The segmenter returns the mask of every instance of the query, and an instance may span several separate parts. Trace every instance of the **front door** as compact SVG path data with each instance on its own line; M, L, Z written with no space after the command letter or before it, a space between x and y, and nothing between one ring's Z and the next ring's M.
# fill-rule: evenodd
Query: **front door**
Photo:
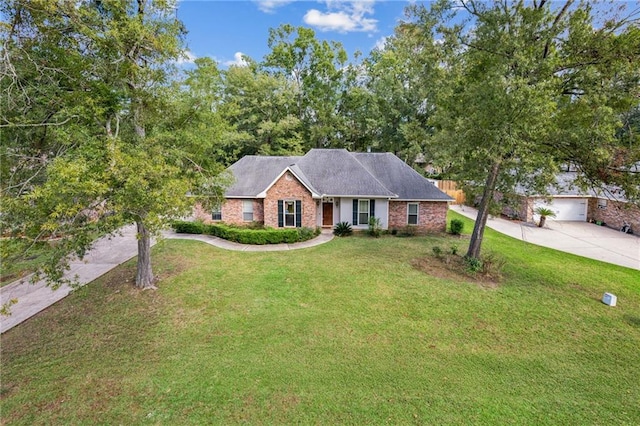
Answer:
M333 203L323 203L323 213L322 226L326 226L329 227L333 226Z

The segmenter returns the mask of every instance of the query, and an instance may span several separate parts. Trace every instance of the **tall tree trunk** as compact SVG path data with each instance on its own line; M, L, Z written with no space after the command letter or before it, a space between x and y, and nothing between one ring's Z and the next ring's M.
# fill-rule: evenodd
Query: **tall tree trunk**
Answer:
M138 236L138 256L136 278L136 287L143 289L150 288L154 288L154 276L152 271L151 258L151 240L150 235L143 222L141 221L136 221Z
M501 162L498 160L492 164L491 169L487 177L482 197L470 242L467 254L467 257L479 258L480 254L484 231L489 214L489 208L492 200L495 187L500 170Z

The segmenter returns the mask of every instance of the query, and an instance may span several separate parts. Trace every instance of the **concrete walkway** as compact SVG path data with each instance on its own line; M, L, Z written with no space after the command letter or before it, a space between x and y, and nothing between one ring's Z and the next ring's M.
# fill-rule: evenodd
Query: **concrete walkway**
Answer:
M132 225L121 229L121 235L99 238L83 260L73 260L70 264L70 269L63 277L72 280L76 278L79 285L84 285L98 278L117 266L129 260L137 255L136 228ZM67 284L53 291L43 280L30 285L29 281L32 276L27 276L22 279L0 288L0 304L3 305L13 300L18 301L10 307L11 316L0 316L0 333L7 331L67 296L73 290ZM329 232L324 232L314 239L299 243L256 246L252 246L234 243L214 237L205 235L177 234L172 231L165 231L164 237L170 239L191 239L201 241L223 249L241 251L277 251L298 249L312 247L330 241L334 236Z
M530 243L597 260L630 268L640 270L640 237L633 235L625 234L612 229L585 222L571 222L548 220L545 228L539 228L533 224L493 217L487 221L487 226L501 233ZM477 210L467 206L451 205L450 209L471 219L475 220L477 216Z

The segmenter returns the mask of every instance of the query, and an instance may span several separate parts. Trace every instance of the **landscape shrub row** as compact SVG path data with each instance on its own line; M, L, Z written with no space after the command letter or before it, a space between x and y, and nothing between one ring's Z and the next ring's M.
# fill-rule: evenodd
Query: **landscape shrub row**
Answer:
M227 240L244 244L262 245L267 244L294 243L308 240L318 235L320 231L307 228L292 228L282 229L266 228L260 229L239 227L222 224L205 224L201 222L176 221L172 224L176 233L201 234L205 234L215 236Z

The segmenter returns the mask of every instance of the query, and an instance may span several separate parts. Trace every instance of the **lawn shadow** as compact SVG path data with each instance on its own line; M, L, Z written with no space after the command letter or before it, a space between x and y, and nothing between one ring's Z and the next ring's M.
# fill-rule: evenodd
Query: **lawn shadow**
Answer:
M640 328L640 317L627 314L623 317L626 322L632 326Z

